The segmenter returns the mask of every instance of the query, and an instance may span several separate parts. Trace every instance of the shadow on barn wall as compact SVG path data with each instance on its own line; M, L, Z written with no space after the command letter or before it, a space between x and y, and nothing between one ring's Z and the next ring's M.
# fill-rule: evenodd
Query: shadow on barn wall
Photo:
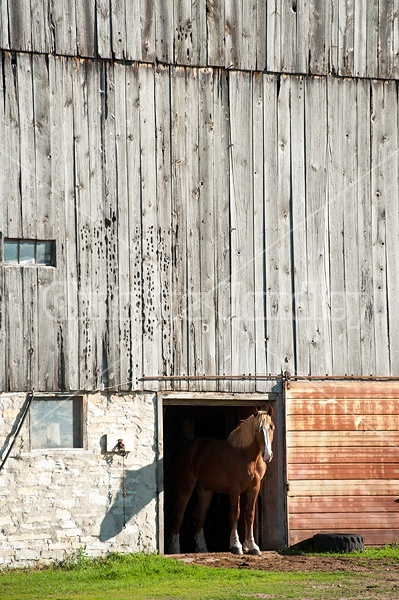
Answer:
M152 501L157 497L157 469L163 467L156 462L135 470L127 469L125 472L125 478L121 478L120 487L115 497L110 496L111 504L101 524L99 536L100 541L104 542L109 540L122 532L131 519L135 516ZM124 497L124 485L127 489Z

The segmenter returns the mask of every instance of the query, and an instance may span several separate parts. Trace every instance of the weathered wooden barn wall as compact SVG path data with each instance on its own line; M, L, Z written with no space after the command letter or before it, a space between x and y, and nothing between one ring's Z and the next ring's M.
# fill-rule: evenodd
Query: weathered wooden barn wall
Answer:
M0 136L0 230L2 237L56 239L57 268L0 266L1 390L81 390L120 385L122 389L136 388L142 375L278 373L285 369L302 374L399 375L398 286L396 272L399 256L398 188L398 92L396 82L276 75L222 70L130 64L3 52L0 67ZM259 391L271 386L265 382L210 382L196 383L196 389Z
M170 0L63 0L3 0L0 6L0 47L9 50L87 57L95 57L196 66L217 66L237 69L309 74L337 73L341 75L377 78L399 78L399 42L398 11L395 3L388 0L332 0L328 2L324 0Z
M287 421L286 425L288 500L288 544L291 545L310 538L318 532L348 532L362 535L366 546L379 546L389 543L397 543L399 535L398 479L399 475L399 386L397 382L292 382L286 398Z

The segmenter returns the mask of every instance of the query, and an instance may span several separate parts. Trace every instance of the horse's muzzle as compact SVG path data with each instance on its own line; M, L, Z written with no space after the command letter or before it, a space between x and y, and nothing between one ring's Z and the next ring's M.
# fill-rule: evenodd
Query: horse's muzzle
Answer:
M266 457L266 452L263 456L263 458L266 463L270 463L272 460L273 456L273 452L271 450L271 453L267 456Z

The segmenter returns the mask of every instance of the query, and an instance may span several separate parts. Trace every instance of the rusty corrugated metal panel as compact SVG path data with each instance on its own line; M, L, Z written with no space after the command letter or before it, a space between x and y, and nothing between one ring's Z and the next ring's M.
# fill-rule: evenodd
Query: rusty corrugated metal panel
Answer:
M364 536L366 546L399 542L399 383L390 381L330 381L291 382L286 394L287 459L288 499L288 541L290 545L309 538L321 531L357 533Z

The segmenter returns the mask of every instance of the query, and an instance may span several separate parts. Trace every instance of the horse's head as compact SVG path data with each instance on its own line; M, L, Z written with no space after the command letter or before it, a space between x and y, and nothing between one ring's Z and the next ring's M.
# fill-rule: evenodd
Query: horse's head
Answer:
M270 463L273 457L272 445L274 436L275 427L272 418L274 411L271 405L267 411L256 411L254 415L255 420L256 434L257 439L262 452L263 460L266 462Z

